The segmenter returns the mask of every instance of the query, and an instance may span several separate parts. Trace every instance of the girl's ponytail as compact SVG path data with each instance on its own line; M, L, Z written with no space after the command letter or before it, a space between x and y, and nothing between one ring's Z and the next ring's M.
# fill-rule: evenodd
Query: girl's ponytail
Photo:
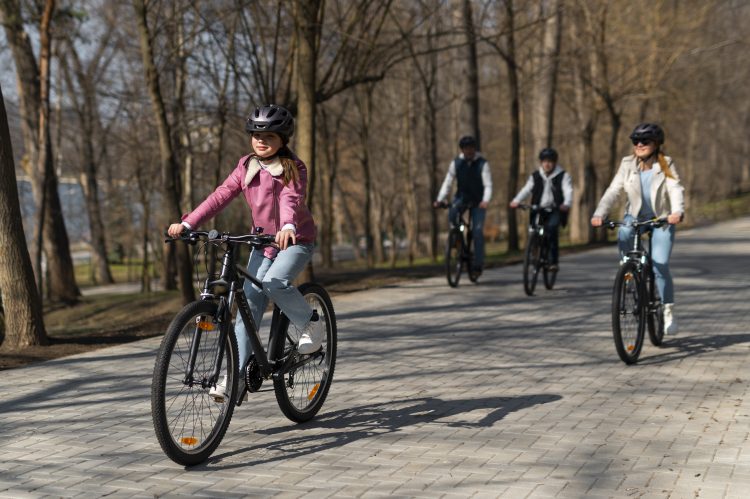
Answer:
M291 183L295 183L299 181L299 170L290 149L285 144L280 151L279 149L278 155L283 168L283 177L285 186Z
M657 155L657 159L662 171L666 177L674 179L674 176L671 171L664 155L660 150Z

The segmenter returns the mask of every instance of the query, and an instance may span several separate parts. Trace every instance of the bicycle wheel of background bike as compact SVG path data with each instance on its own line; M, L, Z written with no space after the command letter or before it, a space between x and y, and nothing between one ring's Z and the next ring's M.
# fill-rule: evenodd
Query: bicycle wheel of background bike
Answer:
M446 274L448 282L451 287L457 287L460 279L463 264L462 260L463 250L463 238L461 234L453 230L449 232L445 255Z
M528 241L525 254L523 271L524 287L525 293L529 296L533 295L539 273L538 265L540 253L539 237L535 234L531 234Z
M161 343L154 369L151 394L152 417L156 436L165 454L174 461L182 465L194 465L205 461L217 447L224 436L231 419L235 403L237 387L237 346L234 333L230 332L227 336L218 383L227 375L226 396L221 404L209 396L210 385L209 380L214 368L219 339L219 325L217 321L217 303L205 301L198 301L187 305L172 321ZM191 348L197 349L192 384L185 383L187 369Z
M654 277L652 273L649 275L648 288L650 303L654 304L654 306L649 308L647 319L648 332L651 343L655 346L661 346L663 342L664 332L663 307L660 299L656 298L657 292L655 288Z
M312 309L316 310L325 329L325 337L320 351L310 355L301 355L297 353L296 346L302 332L289 321L283 314L280 318L279 327L274 337L275 345L274 351L278 353L278 359L287 359L290 355L298 365L282 375L274 376L274 388L278 404L285 416L296 422L304 422L313 418L321 408L326 398L332 382L335 366L337 346L337 329L334 311L329 295L321 285L307 282L298 288ZM301 363L311 358L310 362Z
M641 282L641 276L632 262L626 262L621 266L615 279L612 304L612 326L615 345L619 358L627 364L633 364L637 361L643 345L645 324L645 312L643 286Z

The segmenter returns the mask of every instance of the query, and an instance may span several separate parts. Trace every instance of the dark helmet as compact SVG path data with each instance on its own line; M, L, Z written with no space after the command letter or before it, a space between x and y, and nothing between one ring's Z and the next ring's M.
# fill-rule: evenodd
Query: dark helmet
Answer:
M539 156L539 161L550 160L554 162L557 162L558 158L558 152L553 148L545 148L540 151Z
M245 127L246 131L251 134L254 132L273 132L279 134L286 143L293 134L294 130L294 120L292 115L286 108L275 105L268 105L256 108L247 120Z
M458 143L460 149L461 148L462 149L466 147L476 147L477 144L476 139L472 136L467 135L467 136L462 136Z
M633 131L630 135L630 139L634 141L641 140L648 140L653 141L660 145L664 143L665 138L663 129L658 124L648 123L641 123L635 127Z

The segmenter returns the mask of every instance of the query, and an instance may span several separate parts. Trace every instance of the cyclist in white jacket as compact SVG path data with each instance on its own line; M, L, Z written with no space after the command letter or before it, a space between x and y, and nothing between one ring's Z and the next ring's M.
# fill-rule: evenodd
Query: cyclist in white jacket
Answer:
M634 154L623 158L618 171L602 198L591 220L591 224L595 227L601 226L605 218L623 191L627 196L625 221L636 219L666 218L670 225L652 230L651 253L656 283L664 308L664 325L666 334L677 334L677 325L674 315L674 291L669 262L675 234L675 225L683 220L684 214L684 189L680 182L672 159L661 152L661 147L664 142L664 132L659 125L651 123L643 123L636 126L630 137L634 147ZM618 237L621 255L627 251L633 230L633 226L622 226L619 231Z

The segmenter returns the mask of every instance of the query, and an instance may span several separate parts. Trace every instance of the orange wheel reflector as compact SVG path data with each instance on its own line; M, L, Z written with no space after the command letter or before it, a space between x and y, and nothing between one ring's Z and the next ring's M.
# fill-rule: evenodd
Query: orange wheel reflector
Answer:
M318 382L312 389L309 393L307 398L309 399L307 400L312 400L315 396L319 388L320 384Z
M630 273L626 274L625 273L624 280L627 281L631 281L633 279L633 275Z
M193 446L197 444L198 443L198 439L194 437L182 437L180 440L182 444L187 445Z
M629 345L626 347L629 352L632 352L634 349L634 345Z
M205 331L211 331L215 329L215 327L213 323L205 321L201 321L199 322L198 323L198 327Z

